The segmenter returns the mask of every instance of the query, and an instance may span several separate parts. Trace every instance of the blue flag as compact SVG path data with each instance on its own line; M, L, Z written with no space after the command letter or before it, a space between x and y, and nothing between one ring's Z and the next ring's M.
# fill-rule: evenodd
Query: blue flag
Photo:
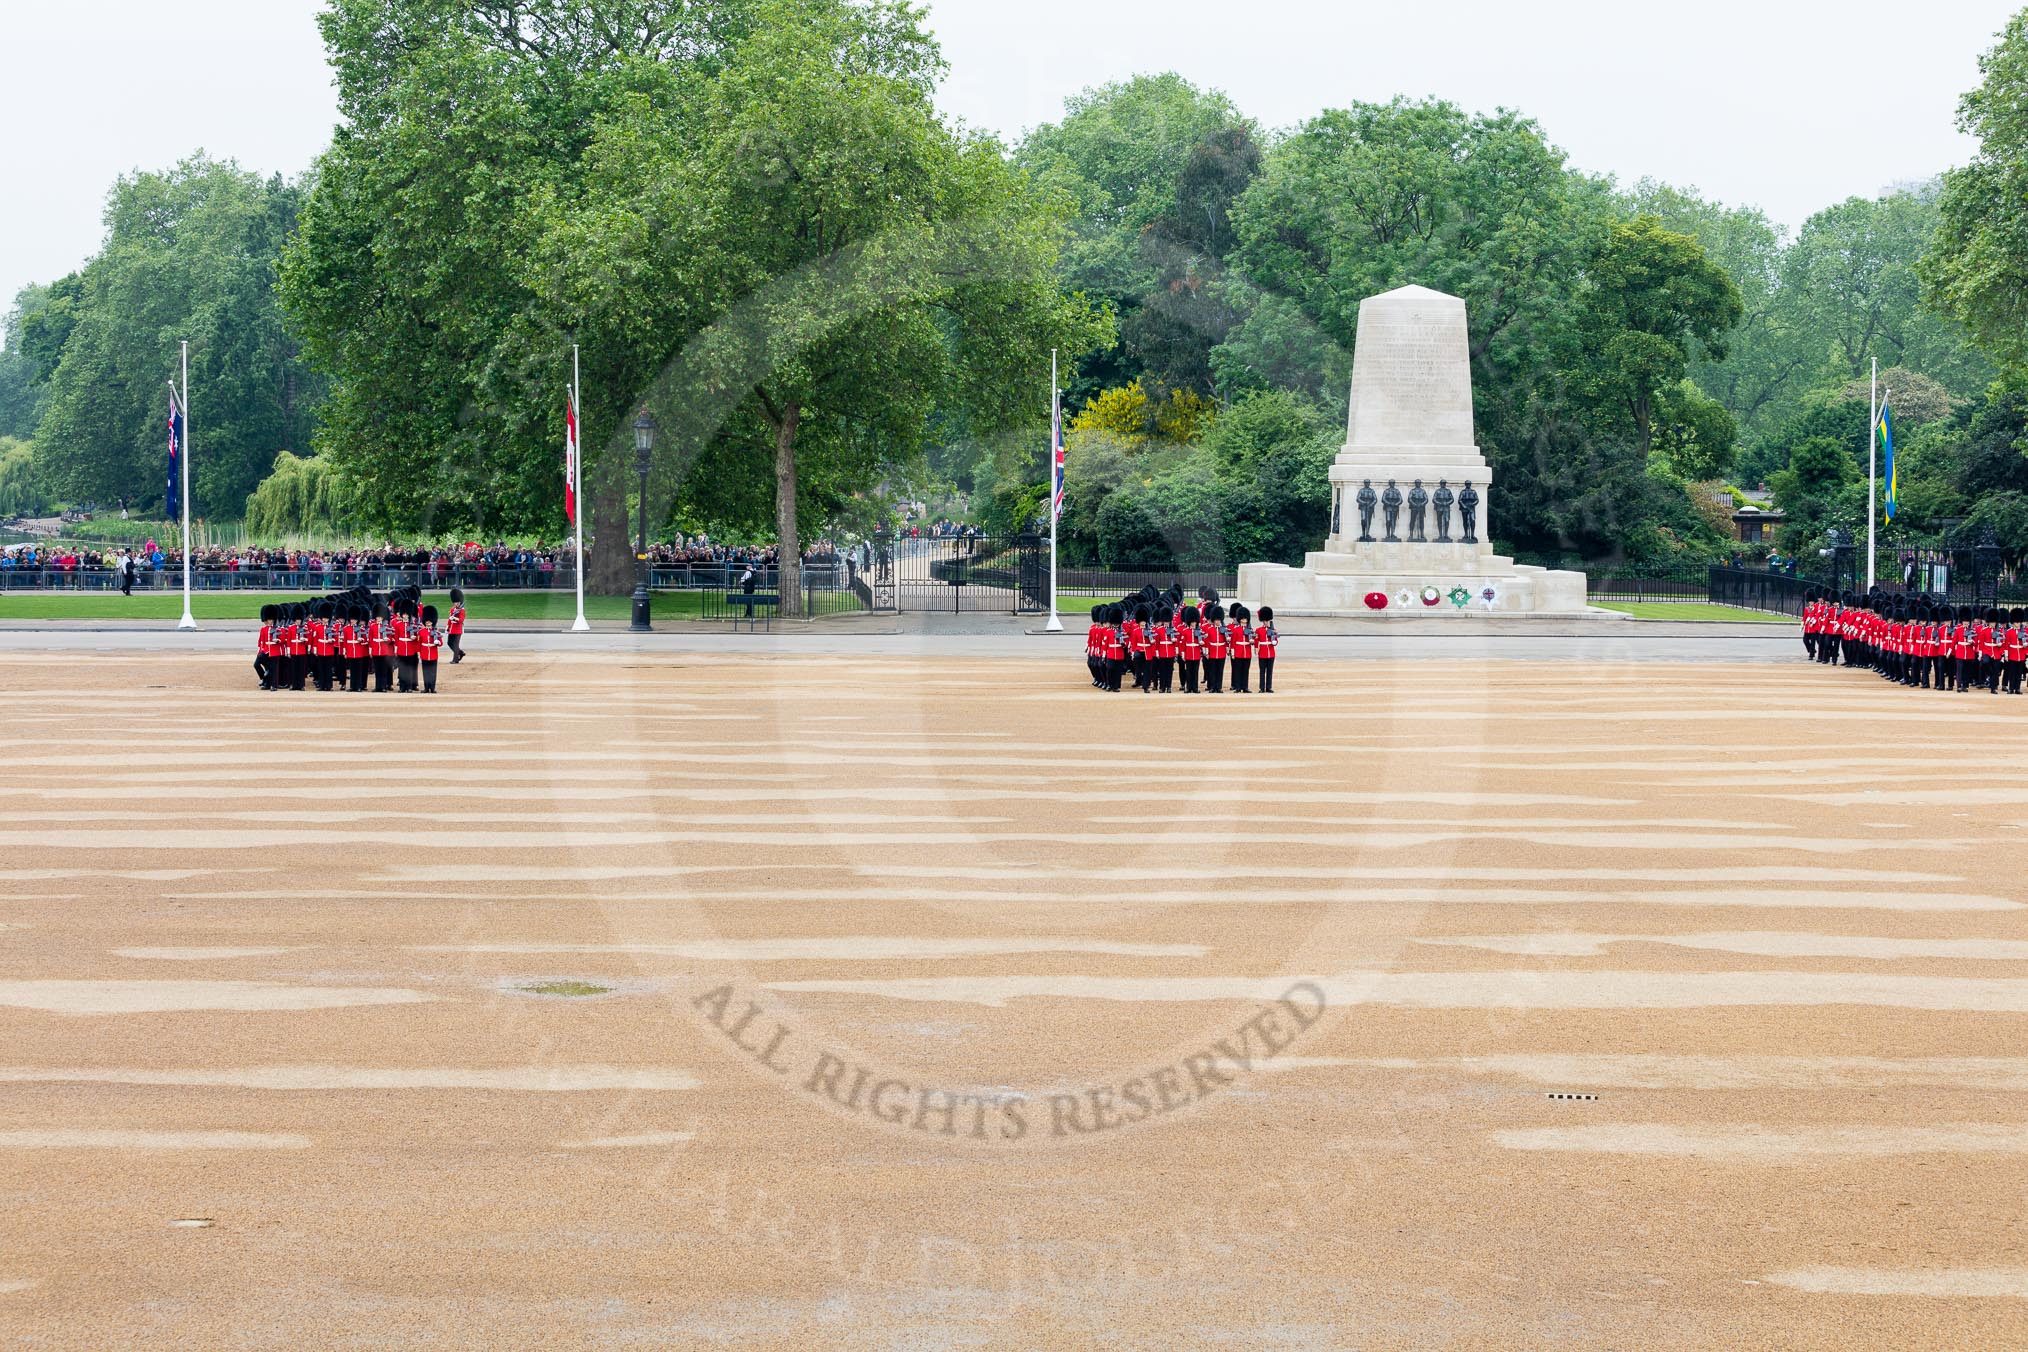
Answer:
M169 446L165 517L174 521L180 514L180 459L182 454L184 422L182 410L172 382L169 423Z
M1876 431L1884 446L1884 470L1885 488L1884 513L1886 521L1893 522L1898 504L1898 483L1889 409L1888 404L1884 401L1881 406Z

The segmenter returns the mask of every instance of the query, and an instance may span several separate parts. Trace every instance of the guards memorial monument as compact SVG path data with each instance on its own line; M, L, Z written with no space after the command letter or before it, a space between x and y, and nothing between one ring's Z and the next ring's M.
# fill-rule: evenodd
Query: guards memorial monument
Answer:
M1321 552L1311 552L1301 568L1255 562L1239 569L1239 598L1250 606L1271 605L1278 616L1315 615L1494 614L1567 617L1588 614L1585 575L1521 565L1491 552L1489 522L1495 506L1493 474L1475 442L1465 301L1414 285L1366 299L1359 308L1347 443L1331 467L1330 533Z

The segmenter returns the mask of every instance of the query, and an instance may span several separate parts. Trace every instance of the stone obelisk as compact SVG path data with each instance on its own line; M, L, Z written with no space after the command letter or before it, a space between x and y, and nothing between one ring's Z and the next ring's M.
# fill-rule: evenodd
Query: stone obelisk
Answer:
M1388 615L1484 612L1570 615L1586 613L1584 576L1516 564L1492 552L1493 473L1475 440L1466 303L1462 299L1418 286L1408 286L1365 300L1359 311L1346 443L1328 472L1332 495L1329 536L1302 568L1250 563L1240 569L1240 598L1290 614Z

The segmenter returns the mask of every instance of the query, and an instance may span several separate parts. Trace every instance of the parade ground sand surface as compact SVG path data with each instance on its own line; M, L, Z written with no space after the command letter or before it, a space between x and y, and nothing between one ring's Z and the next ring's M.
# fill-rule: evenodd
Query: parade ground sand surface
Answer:
M256 692L244 654L38 651L25 640L0 649L7 773L0 780L0 1345L41 1348L580 1347L1842 1348L2028 1346L2028 699L1902 691L1858 671L1769 662L1355 661L1285 655L1281 694L1190 698L1092 692L1077 662L936 655L486 654L444 674L437 697Z

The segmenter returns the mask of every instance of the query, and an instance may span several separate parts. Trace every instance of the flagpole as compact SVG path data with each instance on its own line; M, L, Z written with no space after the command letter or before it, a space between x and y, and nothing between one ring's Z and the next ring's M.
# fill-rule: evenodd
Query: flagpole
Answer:
M190 414L188 362L188 341L181 342L181 433L178 450L180 484L183 581L183 613L178 625L178 630L193 630L197 628L192 608L192 544L190 524L189 464L190 450Z
M583 536L583 520L586 506L582 484L582 410L579 347L573 344L572 414L578 425L572 451L572 462L575 540L574 569L576 576L577 613L570 632L588 632L590 628L585 613L585 566Z
M1878 365L1877 356L1872 359L1872 378L1870 400L1871 413L1868 430L1869 452L1868 498L1867 573L1866 589L1869 593L1876 584L1876 495L1879 408L1878 401Z
M1050 593L1049 612L1044 631L1054 633L1063 631L1058 602L1058 523L1060 515L1058 496L1058 456L1061 433L1060 389L1058 383L1058 349L1052 349L1052 414L1049 459L1049 492L1051 508L1050 539Z

